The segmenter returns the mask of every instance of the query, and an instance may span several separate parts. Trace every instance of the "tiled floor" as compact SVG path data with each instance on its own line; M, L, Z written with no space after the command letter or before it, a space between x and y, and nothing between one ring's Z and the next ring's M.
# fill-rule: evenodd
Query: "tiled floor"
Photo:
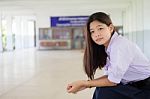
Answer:
M91 99L94 89L87 89L83 91L76 94L69 94L66 92L66 88L67 84L73 81L80 79L87 79L85 74L83 70L82 63L83 52L78 50L74 51L67 50L67 51L63 50L63 51L58 50L54 51L55 50L47 51L39 51L35 49L28 49L26 50L0 53L0 99Z

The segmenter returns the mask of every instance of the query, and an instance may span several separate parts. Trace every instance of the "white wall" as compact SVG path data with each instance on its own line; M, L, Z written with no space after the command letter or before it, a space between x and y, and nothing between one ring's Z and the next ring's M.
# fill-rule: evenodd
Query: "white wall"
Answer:
M144 29L146 30L150 30L150 0L142 0L144 1L143 5L144 3L143 9L144 7L144 14L143 12L144 16Z
M49 14L45 13L42 14L40 13L36 15L37 19L36 22L37 20L37 26L40 27L50 27L50 17L53 16L57 16L50 13L52 12L49 12ZM97 11L102 11L108 13L110 16L113 22L116 26L118 26L122 25L122 11L118 10L119 11L113 11L101 10L101 9ZM72 11L72 14L65 14L67 15L62 14L56 15L59 16L77 16L82 15L79 13L74 14ZM82 13L83 16L84 15L88 16L91 15L93 13L98 12L93 10L92 12L88 13Z
M128 35L129 39L138 44L138 45L142 50L145 54L146 55L150 58L150 43L149 45L150 41L149 40L150 36L149 31L150 33L150 10L149 12L150 7L150 5L149 7L150 1L148 0L135 0L130 3L132 4L128 6L125 11L123 15L123 24L125 33Z
M149 3L150 5L150 0L144 0L144 14L143 12L144 16L144 51L149 58L150 58L150 7Z

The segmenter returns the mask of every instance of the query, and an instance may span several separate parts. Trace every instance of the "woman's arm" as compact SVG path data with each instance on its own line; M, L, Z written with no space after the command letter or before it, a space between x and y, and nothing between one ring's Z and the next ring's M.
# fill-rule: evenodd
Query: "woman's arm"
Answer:
M105 75L101 77L96 79L87 81L85 84L85 86L90 88L91 87L98 87L111 86L116 86L117 84L112 82L109 80L107 75Z
M110 86L114 86L118 85L114 83L109 81L106 75L104 76L103 76L99 78L92 80L87 80L89 81L85 80L82 80L76 81L70 84L68 84L67 89L68 93L75 93L79 91L83 90L87 88L96 87Z

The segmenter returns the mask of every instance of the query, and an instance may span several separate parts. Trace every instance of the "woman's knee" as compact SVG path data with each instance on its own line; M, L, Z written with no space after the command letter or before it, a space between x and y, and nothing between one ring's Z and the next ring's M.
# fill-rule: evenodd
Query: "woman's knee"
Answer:
M109 93L110 88L106 87L96 87L93 97L93 99L105 99L105 98Z
M133 99L131 98L130 98L127 96L118 92L119 91L115 91L118 90L114 87L97 87L94 93L93 98L94 99Z

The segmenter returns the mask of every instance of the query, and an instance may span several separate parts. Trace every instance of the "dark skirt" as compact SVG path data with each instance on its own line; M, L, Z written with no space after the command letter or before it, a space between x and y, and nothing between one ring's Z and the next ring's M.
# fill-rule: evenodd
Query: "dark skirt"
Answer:
M108 87L96 87L96 89L93 96L93 99L150 99L150 85L144 85L142 87L140 83L139 85L141 86L137 86L137 84L127 84L125 85L121 84L116 85L118 86Z

